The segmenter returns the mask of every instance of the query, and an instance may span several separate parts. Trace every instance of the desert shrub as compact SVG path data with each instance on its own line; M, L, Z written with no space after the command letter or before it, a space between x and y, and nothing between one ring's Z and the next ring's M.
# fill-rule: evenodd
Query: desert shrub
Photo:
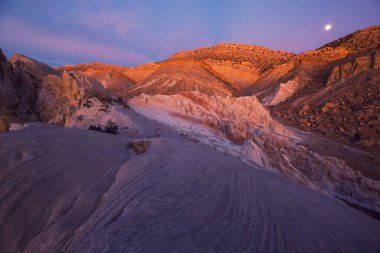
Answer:
M123 106L123 108L127 109L131 109L130 108L127 103L121 96L118 96L117 99L114 100L115 102Z
M126 146L131 149L136 153L134 154L141 154L146 152L150 144L150 142L146 140L142 140L144 141L139 141L131 142Z
M103 102L105 103L102 103L101 108L100 107L99 111L108 112L110 107L109 106L107 102Z
M92 125L90 125L88 129L94 131L99 131L103 132L103 130L100 124L96 125L98 126Z
M115 134L119 133L118 132L118 128L119 129L115 122L113 122L110 118L107 122L107 126L106 124L105 129L104 131L108 133Z
M354 137L354 141L360 141L361 139L361 137L360 133L356 132L358 133L355 133Z
M99 123L96 127L95 125L90 125L88 129L94 131L98 131L108 133L114 134L118 134L119 127L117 126L115 122L114 122L110 119L106 122L108 123L104 126L101 126Z

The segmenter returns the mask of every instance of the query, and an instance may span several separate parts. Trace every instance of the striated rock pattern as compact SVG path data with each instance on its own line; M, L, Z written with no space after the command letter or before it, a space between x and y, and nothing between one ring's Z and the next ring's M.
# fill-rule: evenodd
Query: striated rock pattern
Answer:
M379 222L349 207L338 200L295 184L270 173L248 166L238 160L196 143L180 137L165 127L129 111L125 116L132 118L141 134L139 138L126 136L121 137L92 131L61 128L41 124L28 126L17 131L0 134L0 223L0 252L7 252L215 252L332 252L339 251L351 253L362 252L377 253L380 248L379 236L380 226ZM145 154L137 155L127 152L126 143L141 139L149 140L151 144ZM155 137L154 131L158 126L161 130L161 137Z
M238 95L241 94L239 88L235 86L222 76L217 73L208 64L197 61L184 61L180 60L178 61L170 61L161 63L159 69L152 74L146 79L139 83L131 89L122 94L125 96L131 97L145 93L153 95L158 94L173 94L186 91L199 91L205 94L214 94L226 96Z
M319 154L301 145L296 134L274 121L254 96L237 98L213 96L204 95L196 92L167 96L159 95L153 96L141 95L130 100L129 104L136 110L144 115L169 125L181 133L185 133L188 136L220 150L261 166L312 188L326 192L349 202L357 204L373 210L380 211L380 182L367 178L357 171L347 166L342 160ZM227 139L240 146L231 146L222 139ZM220 141L215 140L215 135L220 137Z

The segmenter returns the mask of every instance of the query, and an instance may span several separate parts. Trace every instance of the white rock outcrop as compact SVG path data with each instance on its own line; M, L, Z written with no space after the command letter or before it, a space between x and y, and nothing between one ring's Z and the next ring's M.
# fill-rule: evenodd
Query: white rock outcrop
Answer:
M296 93L299 89L303 87L303 84L296 79L298 78L295 78L279 85L273 93L269 95L262 99L264 105L269 106L274 106L279 104L285 101Z

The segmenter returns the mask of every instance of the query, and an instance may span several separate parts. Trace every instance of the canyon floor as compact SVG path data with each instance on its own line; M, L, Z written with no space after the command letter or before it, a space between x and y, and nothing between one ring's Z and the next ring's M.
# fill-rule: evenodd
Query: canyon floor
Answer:
M335 198L312 190L257 167L248 165L239 160L176 134L171 128L146 118L128 109L120 109L131 129L119 135L115 135L92 131L54 126L42 123L31 123L18 130L0 133L0 162L1 172L0 195L0 239L0 252L6 252L320 252L380 252L380 222L352 208ZM151 143L146 153L137 155L127 147L129 142L145 139Z

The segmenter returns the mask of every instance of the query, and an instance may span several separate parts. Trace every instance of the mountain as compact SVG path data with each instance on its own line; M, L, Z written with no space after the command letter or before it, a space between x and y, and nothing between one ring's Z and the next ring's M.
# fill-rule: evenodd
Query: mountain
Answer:
M209 65L218 73L223 76L235 85L244 90L248 87L257 79L259 75L272 68L287 61L295 55L286 51L273 50L263 47L242 44L224 43L210 47L206 47L177 53L168 59L171 60L190 60L203 61Z
M239 44L220 44L215 46L182 52L179 52L163 62L147 64L133 68L128 68L98 64L82 64L74 66L65 66L58 69L77 71L83 74L88 75L96 79L103 84L104 87L127 98L144 93L149 94L172 94L179 92L201 90L207 94L211 94L239 96L255 82L262 73L292 58L294 54L282 51L277 51L262 47ZM118 77L121 75L130 81L121 81Z
M286 63L276 67L265 74L253 84L249 93L258 97L262 103L270 107L273 113L290 124L299 127L304 130L318 132L350 145L357 145L367 148L378 148L380 144L379 131L375 126L380 122L373 116L380 113L379 108L375 105L379 98L379 83L380 27L371 27L353 33L315 50L298 55Z

